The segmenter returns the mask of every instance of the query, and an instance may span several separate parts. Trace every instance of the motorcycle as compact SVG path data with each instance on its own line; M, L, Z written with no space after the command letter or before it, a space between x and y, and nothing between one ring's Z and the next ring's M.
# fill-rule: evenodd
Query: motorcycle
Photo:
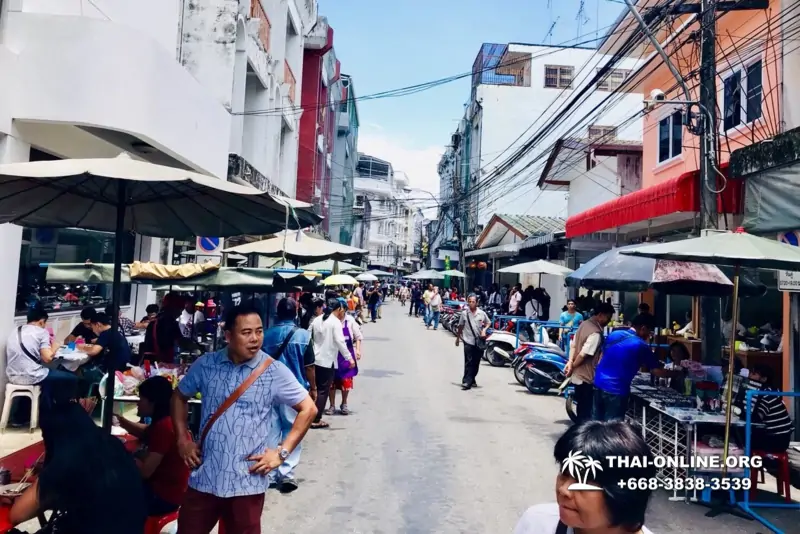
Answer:
M564 397L566 402L566 411L568 416L573 423L577 421L577 402L574 395L574 387L569 379L566 379L559 388L559 395Z
M502 367L508 364L514 365L515 357L517 346L516 325L516 321L512 319L508 321L506 328L500 331L496 330L487 339L487 347L484 353L484 357L493 367ZM547 348L557 348L557 345L552 344L546 328L542 326L543 327L533 330L533 337L529 338L528 328L521 328L519 334L519 341L521 347L524 344L541 345Z
M534 348L524 359L526 363L524 380L526 388L533 394L544 394L554 387L559 388L566 378L565 369L568 361L566 356L560 349L556 351L552 349L538 348Z

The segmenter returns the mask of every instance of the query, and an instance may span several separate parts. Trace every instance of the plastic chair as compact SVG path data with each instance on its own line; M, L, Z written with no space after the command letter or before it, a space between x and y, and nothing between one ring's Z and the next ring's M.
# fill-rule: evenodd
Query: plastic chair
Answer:
M752 456L756 456L774 461L778 463L777 482L777 492L779 496L783 496L786 503L791 503L791 476L789 459L787 452L775 453L754 450ZM764 471L762 467L761 469L751 469L751 496L755 498L760 477L763 484L764 480Z
M27 386L25 385L13 385L15 384L6 384L5 395L5 399L2 414L0 418L0 432L4 432L8 424L9 419L14 398L23 397L29 398L31 402L30 432L32 432L38 427L39 407L39 401L41 394L41 387L34 385Z
M173 522L178 520L179 511L177 511L161 516L152 516L148 518L145 524L144 533L142 534L160 534L164 527Z

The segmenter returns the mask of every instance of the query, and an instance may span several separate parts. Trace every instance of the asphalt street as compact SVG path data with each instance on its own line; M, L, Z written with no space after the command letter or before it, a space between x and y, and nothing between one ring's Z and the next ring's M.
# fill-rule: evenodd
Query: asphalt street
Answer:
M304 452L297 473L301 487L290 496L269 491L263 516L264 532L309 533L509 533L529 505L555 501L554 485L557 471L551 452L555 441L569 425L561 397L532 395L517 384L508 368L493 368L484 362L477 378L480 388L465 392L459 388L464 355L448 331L426 331L420 319L409 318L396 301L384 306L382 321L364 326L363 357L349 404L352 415L327 417L331 429L310 431L304 442ZM658 493L649 510L647 525L655 534L694 532L731 534L769 532L757 523L725 515L712 519L704 517L706 508L682 502L669 502L664 492Z

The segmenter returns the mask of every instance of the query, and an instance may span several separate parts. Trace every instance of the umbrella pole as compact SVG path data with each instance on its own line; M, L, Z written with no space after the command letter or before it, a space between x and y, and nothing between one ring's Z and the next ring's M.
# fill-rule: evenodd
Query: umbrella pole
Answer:
M119 308L121 297L121 273L123 249L123 240L127 193L127 180L120 180L117 192L117 205L115 237L112 297L112 308L115 312L111 318L111 332L116 333L119 327ZM112 418L114 407L115 375L116 369L112 362L116 361L116 356L112 343L105 354L108 373L106 381L105 401L102 416L103 429L110 431L112 424Z
M725 425L725 432L723 458L722 477L725 478L727 471L727 466L726 462L728 457L731 425L732 407L732 388L734 376L736 351L735 347L738 321L738 309L740 267L737 265L734 272L732 304L733 304L729 362L727 378Z

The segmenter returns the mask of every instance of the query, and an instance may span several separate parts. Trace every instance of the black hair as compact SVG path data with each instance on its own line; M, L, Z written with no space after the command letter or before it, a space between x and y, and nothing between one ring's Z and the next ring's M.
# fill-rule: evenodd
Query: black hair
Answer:
M668 349L668 354L671 355L673 348L678 348L682 353L685 360L691 360L691 356L688 350L684 344L678 341L671 343Z
M316 298L311 301L311 309L312 311L325 306L325 302L322 299Z
M42 308L37 306L37 307L32 308L28 311L27 316L27 323L37 322L41 320L48 320L49 316L46 311Z
M571 463L565 460L578 454L599 462L602 467L589 472L588 480L580 482L590 482L602 488L605 502L610 514L611 526L622 527L630 532L638 532L645 523L645 515L652 490L626 487L620 488L620 480L650 480L656 476L653 455L637 428L627 422L619 421L587 421L570 427L558 440L554 449L554 455L562 473L569 475ZM608 459L634 458L648 465L642 466L631 461L628 465L621 465L617 462L613 462Z
M577 305L577 303L575 299L570 298L570 299L567 300L567 304L569 304L571 302L576 305Z
M158 313L159 311L159 306L156 304L151 304L146 307L146 312L148 315L152 313Z
M323 320L327 320L333 312L341 308L342 306L341 302L336 298L330 298L325 302L326 309L323 316Z
M297 317L297 302L293 298L287 297L289 298L283 298L278 301L276 309L276 313L277 319L281 321L290 320L295 320Z
M771 368L762 364L755 364L750 371L751 374L756 373L765 379L765 384L768 386L772 386L774 374Z
M117 315L119 314L119 306L115 306L111 304L110 304L105 307L104 311L106 315L110 316L114 316L115 314L115 310Z
M94 307L86 307L82 309L80 316L82 320L92 320L96 314L97 313Z
M166 378L162 376L154 376L141 383L139 387L139 396L148 400L153 403L154 411L153 409L152 422L154 423L170 415L170 402L173 392L173 388L171 382Z
M114 524L114 531L119 534L130 534L143 532L147 510L141 477L132 455L128 453L120 440L96 425L89 415L78 403L71 402L53 406L42 413L41 427L45 450L45 461L38 479L39 489L39 501L68 515L71 524L80 525L81 532L94 534L108 532L109 525Z
M651 309L649 304L645 302L643 302L638 305L638 310L642 313L649 313L650 309Z
M325 300L328 301L331 299L335 299L339 297L339 293L337 291L331 290L326 290L325 293Z
M111 317L106 313L99 312L95 314L92 318L92 322L96 324L111 325Z
M257 315L261 318L261 315L258 310L254 305L249 303L231 307L226 313L224 323L224 329L227 331L232 332L239 317L251 315Z
M613 306L605 302L601 302L594 308L595 315L599 315L602 314L612 316L616 313L616 311Z
M637 329L641 327L647 327L652 331L655 327L655 318L651 314L647 313L641 313L634 317L631 323L632 326Z

